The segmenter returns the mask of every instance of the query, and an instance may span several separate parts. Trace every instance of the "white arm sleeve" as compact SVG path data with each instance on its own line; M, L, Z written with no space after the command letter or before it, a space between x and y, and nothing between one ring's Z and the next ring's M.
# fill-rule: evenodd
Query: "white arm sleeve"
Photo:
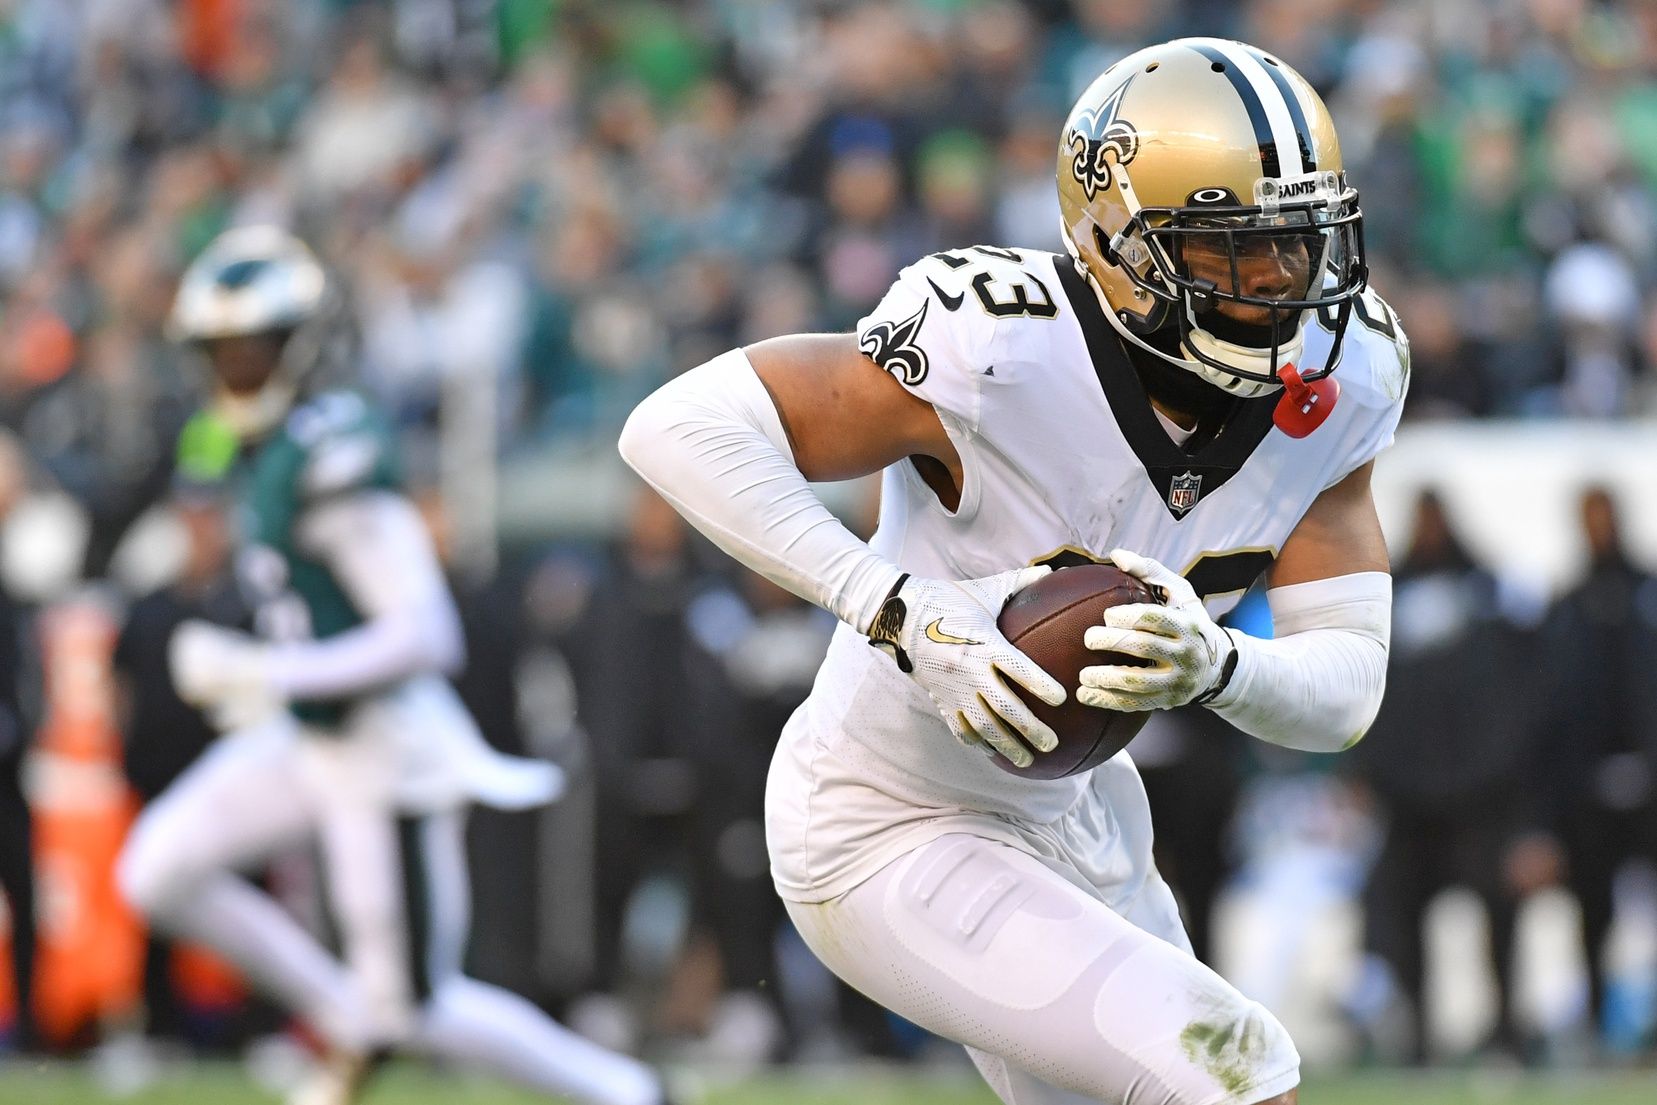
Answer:
M1269 640L1232 632L1239 656L1231 681L1209 706L1244 732L1268 742L1303 751L1332 752L1350 747L1363 737L1379 710L1384 690L1390 631L1391 577L1385 572L1363 572L1271 589L1268 594L1276 635Z
M334 698L373 691L418 673L447 673L461 667L465 654L458 616L422 520L409 500L388 491L369 491L330 501L311 509L300 522L299 538L306 552L325 562L365 622L324 640L275 643L270 646L272 681L291 700Z
M628 419L618 443L622 456L657 492L724 551L777 584L824 608L864 632L902 572L850 532L821 502L795 464L776 408L743 351L728 352L668 383L640 404Z

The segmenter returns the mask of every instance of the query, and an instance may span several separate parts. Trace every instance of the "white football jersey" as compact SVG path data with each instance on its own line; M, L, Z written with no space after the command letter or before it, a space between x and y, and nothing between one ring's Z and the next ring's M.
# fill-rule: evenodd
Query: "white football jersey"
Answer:
M974 247L930 256L909 267L857 329L862 350L934 407L962 459L963 484L957 509L947 510L907 460L884 471L876 550L915 576L965 580L1032 563L1100 560L1120 546L1154 558L1186 575L1216 617L1229 609L1270 564L1314 499L1392 442L1408 377L1408 345L1389 307L1366 291L1347 329L1338 370L1341 395L1324 424L1304 439L1291 438L1272 425L1277 395L1243 400L1218 435L1177 445L1159 421L1096 294L1068 257L1037 251ZM923 837L941 813L966 810L1027 825L1055 824L1090 786L1087 775L1043 782L1015 777L954 740L923 689L861 635L842 624L807 701L787 725L773 768L768 813L774 872L783 895L812 901L846 890L906 846L874 823L901 808ZM1323 364L1334 336L1321 321L1307 326L1303 364Z

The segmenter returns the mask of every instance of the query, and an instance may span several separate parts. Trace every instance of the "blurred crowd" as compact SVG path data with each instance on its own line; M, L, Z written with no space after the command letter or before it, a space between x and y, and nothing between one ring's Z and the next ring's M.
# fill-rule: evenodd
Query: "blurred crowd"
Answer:
M1145 43L1187 32L1232 35L1267 45L1303 72L1331 104L1363 202L1375 280L1412 332L1416 365L1410 417L1493 415L1614 417L1653 410L1657 272L1657 7L1644 0L1185 0L915 0L911 3L519 0L10 0L0 6L0 412L54 478L116 529L167 446L189 379L161 333L173 278L214 233L234 221L278 220L298 228L351 285L365 380L412 430L436 422L446 380L496 388L506 444L612 433L629 404L664 378L734 344L792 330L845 328L876 300L900 267L927 252L974 242L1060 249L1053 174L1058 126L1079 90L1116 58Z
M441 445L456 393L491 395L489 444L507 467L550 446L608 444L631 404L668 377L732 346L783 332L848 328L920 254L976 242L1061 250L1053 175L1059 125L1075 96L1111 62L1146 43L1182 34L1232 35L1267 47L1303 72L1331 105L1362 202L1374 281L1411 333L1414 361L1408 418L1613 419L1657 415L1657 4L1647 0L918 0L908 3L741 0L0 0L0 427L0 515L27 489L61 492L89 519L80 576L99 579L134 520L168 493L174 440L197 395L196 369L167 340L165 320L181 268L226 225L275 220L298 229L343 280L363 385L392 411L419 473ZM661 505L642 497L611 544L528 550L490 578L455 576L474 657L461 688L496 744L559 759L586 783L549 814L478 817L478 972L556 1007L586 993L572 1020L624 1046L676 1033L765 1052L911 1051L922 1044L826 979L787 933L767 879L758 807L772 741L827 644L827 617L764 585L724 574ZM1495 962L1510 977L1513 918L1524 895L1563 881L1581 903L1589 950L1602 951L1619 861L1657 852L1657 702L1628 698L1657 653L1657 586L1620 552L1613 504L1602 496L1583 507L1593 573L1547 612L1514 613L1429 498L1399 573L1392 696L1361 752L1314 786L1296 765L1245 763L1238 741L1178 718L1145 758L1168 869L1204 949L1214 895L1245 863L1227 843L1238 824L1284 829L1272 803L1306 811L1307 837L1336 843L1350 893L1365 884L1370 971L1347 1003L1355 1035L1367 1040L1389 1004L1422 1008L1421 912L1444 885L1471 885L1490 906ZM188 615L233 622L221 504L175 500L190 551L177 581L122 608L119 646L129 781L151 796L212 736L179 712L157 660L169 629ZM23 980L28 889L18 777L28 735L27 657L10 652L29 615L0 604L0 853ZM1495 1043L1523 1051L1530 1037L1503 1000ZM174 1000L157 968L151 1006ZM1604 1008L1604 973L1594 970L1590 998Z

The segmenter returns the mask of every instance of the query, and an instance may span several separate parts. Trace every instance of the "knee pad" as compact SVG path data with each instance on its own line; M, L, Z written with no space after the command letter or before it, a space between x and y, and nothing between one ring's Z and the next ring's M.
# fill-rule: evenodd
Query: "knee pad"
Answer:
M121 895L132 908L147 918L163 917L202 875L189 861L188 850L156 831L152 824L141 818L129 835L116 864L116 882Z
M886 891L883 910L892 937L910 953L980 997L1010 1009L1034 1009L1051 1004L1074 985L1079 974L1103 957L1123 955L1124 951L1099 940L1097 931L1076 923L1090 907L1101 908L1063 880L1040 871L1034 860L1021 864L1010 849L965 837L946 837L922 850ZM1010 977L1000 966L1005 960L991 951L998 943L1030 949L1016 976ZM1119 931L1130 940L1151 940L1123 921Z
M118 858L115 870L117 886L122 897L132 909L147 917L156 912L168 896L167 885L169 881L158 850L147 843L142 821L129 835Z

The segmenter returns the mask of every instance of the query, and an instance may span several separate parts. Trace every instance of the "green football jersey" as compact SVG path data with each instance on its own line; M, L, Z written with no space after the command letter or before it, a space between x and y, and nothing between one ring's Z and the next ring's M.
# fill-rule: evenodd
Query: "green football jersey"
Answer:
M236 497L237 577L255 611L257 634L270 640L325 639L362 624L363 618L327 565L302 549L297 528L308 510L338 497L368 490L401 490L395 444L389 424L359 393L332 390L310 398L292 411L284 423L261 442L242 444L207 411L200 412L186 426L180 440L179 471L186 479L229 483ZM337 721L346 703L295 703L295 713L304 720L325 724Z

